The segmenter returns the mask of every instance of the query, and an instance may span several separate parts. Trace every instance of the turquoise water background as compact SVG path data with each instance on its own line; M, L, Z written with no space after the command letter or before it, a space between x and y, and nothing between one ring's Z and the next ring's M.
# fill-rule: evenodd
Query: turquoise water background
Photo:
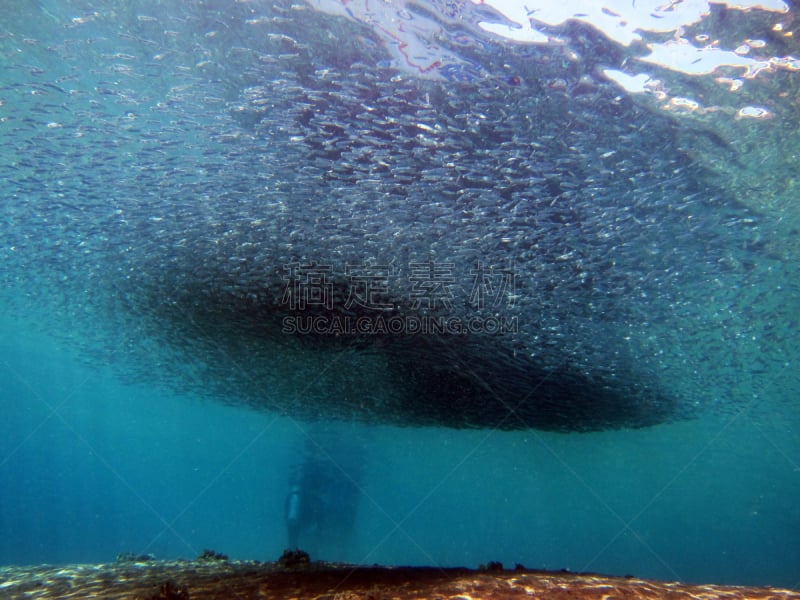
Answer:
M635 60L642 46L620 48L574 23L546 30L567 40L553 49L525 46L511 51L462 23L487 15L460 3L433 3L402 31L421 44L412 62L407 38L393 38L397 14L373 15L355 0L344 18L331 16L340 3L276 6L255 2L52 2L9 4L0 17L0 285L0 564L110 562L123 553L192 558L209 548L237 559L276 560L288 543L284 510L292 473L310 444L326 457L331 477L357 487L357 496L323 518L337 535L300 537L313 559L362 563L476 567L487 562L699 582L800 587L800 440L798 315L800 311L797 181L799 136L796 43L773 26L796 27L786 12L726 11L718 5L686 34L692 41L717 29L720 48L735 48L757 26L775 60L736 94L712 76L742 74L727 67L706 77L684 76ZM328 252L359 227L379 226L383 214L415 224L417 211L437 220L418 237L412 225L385 237L426 247L456 231L466 238L507 219L518 210L499 244L489 233L473 247L527 257L536 275L553 265L555 295L529 298L530 317L543 297L543 329L565 330L566 358L604 355L594 333L606 330L632 343L634 362L682 401L697 402L698 418L638 429L567 433L305 422L294 415L223 404L252 401L246 384L241 399L216 398L229 380L220 356L248 357L235 336L206 339L170 310L203 286L222 307L265 272L236 270L216 288L229 263L254 249L270 257L269 227L318 225L304 240L310 251ZM633 76L646 68L672 96L629 96L597 74L603 60ZM463 175L478 192L463 195L450 166L433 165L422 182L403 160L410 154L426 169L430 147L466 165ZM539 209L567 204L584 221L546 222L536 236L524 201ZM373 86L393 92L381 121L360 105ZM298 158L326 146L334 134L347 153L298 165ZM494 198L495 181L481 181L483 161L508 179ZM325 117L318 123L292 104L300 96ZM533 113L521 134L508 124L526 121L503 104ZM449 202L469 205L470 218L448 215ZM620 315L593 309L586 298L620 308ZM709 109L706 113L680 100L694 93ZM555 174L529 190L527 168L535 175ZM506 159L498 148L518 152L529 143L538 149ZM591 248L614 249L614 268ZM597 245L571 251L587 238ZM576 299L572 309L554 301Z
M466 431L339 425L343 436L363 436L364 452L352 460L364 464L355 533L348 547L323 547L319 559L388 564L477 566L490 560L536 568L586 570L684 581L798 586L796 566L800 558L797 535L800 525L797 413L763 412L763 407L729 415L639 430L584 434ZM284 506L289 470L310 426L298 421L171 395L152 388L119 386L102 366L88 370L45 336L5 320L0 355L4 383L0 462L0 562L7 564L109 562L122 552L151 553L160 558L194 557L207 547L236 558L274 560L286 545Z

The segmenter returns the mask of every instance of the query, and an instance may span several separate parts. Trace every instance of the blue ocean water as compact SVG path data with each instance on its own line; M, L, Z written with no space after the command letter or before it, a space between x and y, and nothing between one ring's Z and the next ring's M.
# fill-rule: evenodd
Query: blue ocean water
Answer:
M293 489L303 502L296 542L315 558L360 563L475 566L488 562L688 581L800 587L800 413L798 409L796 135L797 48L788 6L722 7L659 30L625 15L610 34L579 9L563 23L539 6L539 21L520 19L515 3L491 3L492 9L450 2L376 8L365 2L245 3L52 2L10 7L0 20L2 171L0 341L0 564L108 562L123 554L193 558L207 548L241 559L273 560L293 541L288 520ZM391 411L395 383L417 373L393 362L432 369L414 391L451 372L434 364L441 354L401 346L348 362L352 347L293 346L253 325L281 277L263 274L285 260L390 257L403 264L435 247L437 260L466 259L462 249L515 260L525 283L514 308L524 331L513 344L457 354L479 381L517 390L517 352L541 361L547 382L566 363L564 405L542 404L544 428L447 427L447 413L459 413L458 394L445 397L437 420L414 405ZM580 394L588 382L603 391L619 383L640 410L615 422L606 408L590 428L563 426L594 414ZM455 376L436 390L475 393ZM316 389L306 382L316 370L331 375Z
M357 515L349 545L319 546L320 558L363 563L476 566L491 560L537 568L583 570L694 582L797 586L800 473L798 469L798 414L744 410L739 413L640 430L577 434L420 429L338 424L341 438L364 437L358 454L338 460L358 481ZM311 425L194 399L165 395L162 390L118 385L104 368L88 369L43 335L5 319L1 352L3 373L2 487L0 561L4 564L109 562L121 553L152 554L159 558L194 557L208 547L237 558L274 559L286 546L285 503L290 469Z

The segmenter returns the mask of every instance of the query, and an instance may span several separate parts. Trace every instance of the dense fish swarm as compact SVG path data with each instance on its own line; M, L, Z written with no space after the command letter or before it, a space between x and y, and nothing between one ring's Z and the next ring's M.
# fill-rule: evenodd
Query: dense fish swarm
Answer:
M101 10L88 3L66 15L51 7L44 30L27 36L25 13L0 36L5 74L1 88L3 151L2 255L7 303L37 304L47 327L68 334L84 355L113 365L122 376L294 416L463 427L540 428L569 431L644 426L689 416L733 393L745 364L761 353L757 344L739 355L729 345L755 328L746 309L768 225L716 186L682 149L672 117L638 107L616 88L560 61L558 48L504 55L501 48L463 50L514 65L515 73L454 83L413 77L386 64L380 45L356 25L297 6L185 3L168 9L154 5ZM411 330L436 319L476 327ZM361 318L372 331L344 330Z

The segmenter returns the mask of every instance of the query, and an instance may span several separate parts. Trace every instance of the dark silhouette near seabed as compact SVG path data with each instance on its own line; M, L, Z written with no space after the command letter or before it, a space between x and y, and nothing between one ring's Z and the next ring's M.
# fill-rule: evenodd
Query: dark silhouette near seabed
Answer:
M302 548L312 556L327 560L349 560L356 537L355 529L361 490L361 482L364 470L365 444L363 428L350 426L313 424L307 431L298 454L297 462L291 468L285 505L285 516L287 531L287 544L290 549Z

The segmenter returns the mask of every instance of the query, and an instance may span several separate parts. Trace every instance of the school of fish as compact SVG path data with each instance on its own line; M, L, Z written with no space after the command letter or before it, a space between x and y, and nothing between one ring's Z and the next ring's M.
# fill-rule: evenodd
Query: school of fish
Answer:
M758 294L783 265L769 254L770 218L744 205L694 158L685 132L672 114L649 108L595 74L591 51L584 62L567 62L563 48L462 44L460 77L418 77L390 62L382 40L357 22L316 12L306 4L221 1L214 3L52 3L9 9L0 36L3 76L0 84L2 300L15 313L30 316L94 364L108 365L123 379L305 419L335 418L394 424L583 431L654 425L749 400L741 379L753 370L773 368L783 340L759 313ZM725 159L732 154L713 134L698 132Z

